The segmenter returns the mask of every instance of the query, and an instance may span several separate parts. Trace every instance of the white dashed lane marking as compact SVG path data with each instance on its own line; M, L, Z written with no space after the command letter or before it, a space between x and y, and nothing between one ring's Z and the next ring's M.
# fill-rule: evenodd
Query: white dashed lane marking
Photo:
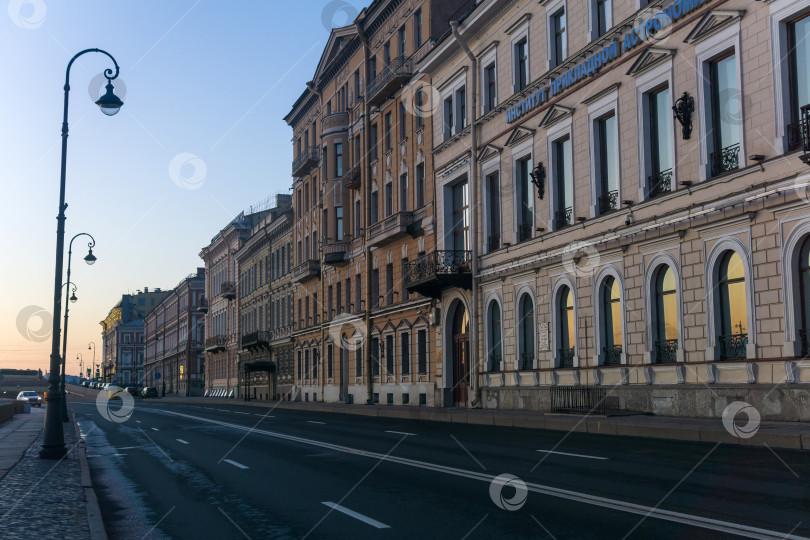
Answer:
M234 461L229 459L226 459L222 461L224 461L228 463L241 469L248 469L249 467L240 463Z
M183 444L187 445L190 443L186 441L178 438L179 439L175 439L179 442Z
M327 502L322 502L322 504L337 511L361 521L378 529L386 529L391 527L374 519L349 509L335 503L326 501Z

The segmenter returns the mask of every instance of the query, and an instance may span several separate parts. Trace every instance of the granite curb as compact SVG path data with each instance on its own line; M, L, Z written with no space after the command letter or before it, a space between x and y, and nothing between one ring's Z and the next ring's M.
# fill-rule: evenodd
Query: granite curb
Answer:
M76 421L75 412L70 412L76 433L77 439L77 451L80 465L81 485L84 494L86 505L88 526L90 531L90 536L91 540L108 540L108 539L97 497L92 483L92 479L86 454L86 444L81 435L78 422Z

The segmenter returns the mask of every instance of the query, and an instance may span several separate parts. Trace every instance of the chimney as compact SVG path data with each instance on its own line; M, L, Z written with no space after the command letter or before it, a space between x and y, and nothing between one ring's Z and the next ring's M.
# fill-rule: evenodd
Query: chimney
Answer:
M205 273L205 268L203 267L198 267L197 270L197 275L199 276L203 276Z
M144 293L149 293L149 289L148 287L144 287Z

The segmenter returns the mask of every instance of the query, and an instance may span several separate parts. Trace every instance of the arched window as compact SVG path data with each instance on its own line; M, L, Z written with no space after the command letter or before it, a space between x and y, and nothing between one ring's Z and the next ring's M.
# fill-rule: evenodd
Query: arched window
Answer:
M528 294L524 294L521 298L519 305L519 364L518 369L523 370L534 369L534 308L532 300Z
M719 322L717 341L720 348L720 360L745 359L748 336L746 291L743 261L738 253L734 251L729 251L721 258L718 272L719 294L720 309L718 310Z
M799 285L801 317L798 326L798 335L801 347L800 353L801 357L805 357L810 356L810 235L804 241L801 248L797 268L799 279Z
M489 360L489 371L500 371L502 368L502 326L500 305L494 299L490 304L488 312L488 338Z
M602 304L601 308L602 318L603 344L602 351L604 355L604 365L617 365L621 364L622 346L622 310L620 284L614 277L610 276L603 283L601 293Z
M657 272L655 280L653 319L653 363L671 363L677 361L678 338L676 283L675 275L671 267L664 264Z
M574 303L572 291L568 286L563 286L560 290L558 303L559 315L559 367L574 367L575 347L575 334Z

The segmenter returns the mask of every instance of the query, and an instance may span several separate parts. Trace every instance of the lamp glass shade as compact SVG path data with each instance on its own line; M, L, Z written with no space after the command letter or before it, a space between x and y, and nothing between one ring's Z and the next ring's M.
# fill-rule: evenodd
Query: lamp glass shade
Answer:
M92 250L92 248L90 248L89 252L84 258L85 262L89 265L93 265L96 262L97 258L93 255Z
M78 299L75 294L72 294L70 298L69 299L71 303L75 303Z
M113 86L110 81L106 86L106 93L95 102L100 108L105 115L112 116L118 113L123 103L113 92Z

